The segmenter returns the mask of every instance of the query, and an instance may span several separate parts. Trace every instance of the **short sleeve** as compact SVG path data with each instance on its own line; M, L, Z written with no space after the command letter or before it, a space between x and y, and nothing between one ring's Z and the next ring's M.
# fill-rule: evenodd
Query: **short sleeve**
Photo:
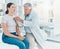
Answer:
M5 19L7 18L3 16L2 19L1 23L7 23L7 19L9 18Z

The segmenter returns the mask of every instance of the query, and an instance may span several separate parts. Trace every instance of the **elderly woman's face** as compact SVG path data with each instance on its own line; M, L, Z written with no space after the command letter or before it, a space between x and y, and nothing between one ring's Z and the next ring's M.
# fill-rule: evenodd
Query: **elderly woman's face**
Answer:
M31 9L28 8L30 7L24 7L24 13L27 14L25 15L30 14L31 10Z
M14 13L16 9L15 5L14 4L9 7L11 8L8 8L9 12Z

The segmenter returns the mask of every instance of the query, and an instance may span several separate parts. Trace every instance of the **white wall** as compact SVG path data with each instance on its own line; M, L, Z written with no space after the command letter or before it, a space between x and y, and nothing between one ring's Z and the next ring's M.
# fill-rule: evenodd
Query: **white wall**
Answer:
M55 0L53 7L54 7L54 35L59 34L60 34L60 0Z
M50 2L49 0L32 0L34 1L31 0L30 3L32 3L33 7L33 8L41 20L42 19L44 20L42 21L48 22L49 16L49 11L51 7ZM36 3L36 7L35 5ZM29 2L29 1L28 0L28 2Z
M22 5L23 4L27 2L32 3L33 7L33 8L36 12L40 19L41 18L43 21L48 22L49 17L50 15L49 16L49 11L51 7L50 2L49 0L29 0L31 1L26 0L22 0ZM14 3L20 7L21 3L20 5L21 1L21 0L4 0L6 5L7 3L12 2ZM37 6L35 6L36 3ZM5 11L7 10L5 9L4 9ZM17 10L19 11L18 8ZM0 1L3 2L1 0ZM6 9L6 6L5 7ZM20 8L19 7L19 9L20 9ZM18 15L18 12L17 13ZM20 13L19 12L19 14L20 14Z

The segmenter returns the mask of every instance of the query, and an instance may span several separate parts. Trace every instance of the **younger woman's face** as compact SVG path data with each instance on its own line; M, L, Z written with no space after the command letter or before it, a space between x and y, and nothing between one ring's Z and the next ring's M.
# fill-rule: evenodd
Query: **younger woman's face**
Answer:
M9 7L11 8L8 8L9 12L14 13L16 9L15 5L14 4Z

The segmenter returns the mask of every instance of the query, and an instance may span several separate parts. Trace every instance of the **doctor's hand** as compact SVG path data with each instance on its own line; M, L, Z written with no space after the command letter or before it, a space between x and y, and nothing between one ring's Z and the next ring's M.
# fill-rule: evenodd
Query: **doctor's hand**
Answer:
M17 16L15 17L14 18L15 21L19 21L19 22L23 23L23 19L21 19L21 18Z
M25 39L21 36L16 37L20 40L24 40Z

